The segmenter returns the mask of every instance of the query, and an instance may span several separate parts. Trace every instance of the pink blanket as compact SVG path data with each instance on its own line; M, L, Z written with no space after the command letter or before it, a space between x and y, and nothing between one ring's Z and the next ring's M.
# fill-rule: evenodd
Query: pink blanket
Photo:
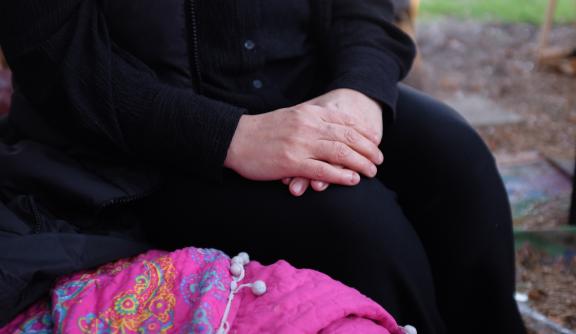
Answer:
M313 333L332 334L355 333L412 333L413 329L399 327L394 320L383 308L357 291L313 270L295 269L283 260L267 267L247 260L245 253L232 259L220 251L211 249L186 248L172 253L151 251L134 258L117 261L94 270L75 274L61 279L54 287L50 299L37 303L5 327L0 329L0 333L195 333L203 334L241 333Z

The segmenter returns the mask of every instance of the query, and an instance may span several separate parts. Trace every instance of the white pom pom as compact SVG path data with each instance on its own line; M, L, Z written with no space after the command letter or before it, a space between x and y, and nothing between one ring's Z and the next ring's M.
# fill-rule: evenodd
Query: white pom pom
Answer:
M243 265L247 265L250 261L250 257L249 257L248 253L244 252L240 252L237 256L238 257L241 259L242 259L242 263Z
M232 263L237 263L241 265L244 265L243 260L240 256L234 256L231 260Z
M260 296L266 293L267 289L267 287L264 281L259 280L252 283L252 291L255 295Z
M235 262L233 262L230 268L230 271L233 276L238 277L241 275L244 270L243 266L239 263Z
M403 329L405 334L417 334L417 332L416 328L410 325L407 325L403 327Z

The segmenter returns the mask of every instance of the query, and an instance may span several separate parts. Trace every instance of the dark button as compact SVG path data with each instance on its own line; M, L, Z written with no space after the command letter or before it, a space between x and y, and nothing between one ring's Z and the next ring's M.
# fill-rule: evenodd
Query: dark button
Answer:
M252 81L252 86L257 89L259 89L263 87L263 82L260 80L257 79Z
M255 45L255 43L251 40L246 40L244 43L244 48L248 50L250 50L254 49Z

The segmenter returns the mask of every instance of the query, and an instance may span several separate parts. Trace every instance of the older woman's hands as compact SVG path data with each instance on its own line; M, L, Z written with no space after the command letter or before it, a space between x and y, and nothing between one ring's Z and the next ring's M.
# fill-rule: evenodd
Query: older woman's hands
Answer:
M383 133L382 108L376 101L363 94L355 90L342 88L334 90L301 104L303 106L312 105L326 108L330 111L343 114L347 123L355 128L367 138L371 139L376 145L380 144Z
M375 101L361 93L350 89L337 89L301 104L305 106L308 105L324 107L331 111L346 114L347 125L351 126L368 138L377 146L381 143L383 130L382 113L380 105ZM297 177L293 178L283 178L283 183L289 186L290 192L295 196L301 196L310 186L317 191L323 191L328 188L329 183L319 180L302 177Z
M224 165L246 178L254 180L277 180L289 177L300 177L330 184L354 185L359 182L361 173L368 177L375 177L377 170L375 166L383 161L383 157L376 143L381 135L378 131L368 132L363 124L368 122L355 113L345 112L349 103L361 108L360 101L345 102L335 90L333 95L326 94L326 99L319 98L296 106L258 115L248 115L242 116L229 148Z

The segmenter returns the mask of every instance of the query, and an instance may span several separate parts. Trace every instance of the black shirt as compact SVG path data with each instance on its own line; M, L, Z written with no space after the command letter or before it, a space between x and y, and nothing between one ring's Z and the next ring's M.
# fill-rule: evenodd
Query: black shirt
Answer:
M183 12L181 16L193 15L193 33L181 38L180 16L154 21L159 16L151 9L139 16L126 11L112 21L102 3L129 4L137 8L140 1L84 0L1 0L0 5L0 43L15 74L16 90L53 126L73 141L106 151L119 153L143 161L160 162L164 165L198 172L207 177L219 175L232 137L242 114L265 112L292 105L336 88L355 89L379 101L389 115L393 113L397 94L396 84L407 72L414 56L414 44L391 23L393 16L390 1L380 0L187 0L191 13ZM168 33L160 52L184 41L190 45L188 57L192 60L191 75L197 79L194 87L166 75L169 61L147 60L145 52L136 51L159 47L142 43L135 49L130 43L134 40L146 42L147 37L129 33L137 27L146 27L155 35L168 26L178 33ZM168 7L162 0L155 0L160 11Z
M313 25L311 9L307 0L277 1L263 2L263 6L241 6L242 1L215 0L217 1L198 1L198 8L200 27L212 27L200 31L202 76L206 94L246 107L252 113L263 112L292 105L317 94L322 81L318 54L319 50L312 36ZM214 17L218 17L218 24L214 24Z

